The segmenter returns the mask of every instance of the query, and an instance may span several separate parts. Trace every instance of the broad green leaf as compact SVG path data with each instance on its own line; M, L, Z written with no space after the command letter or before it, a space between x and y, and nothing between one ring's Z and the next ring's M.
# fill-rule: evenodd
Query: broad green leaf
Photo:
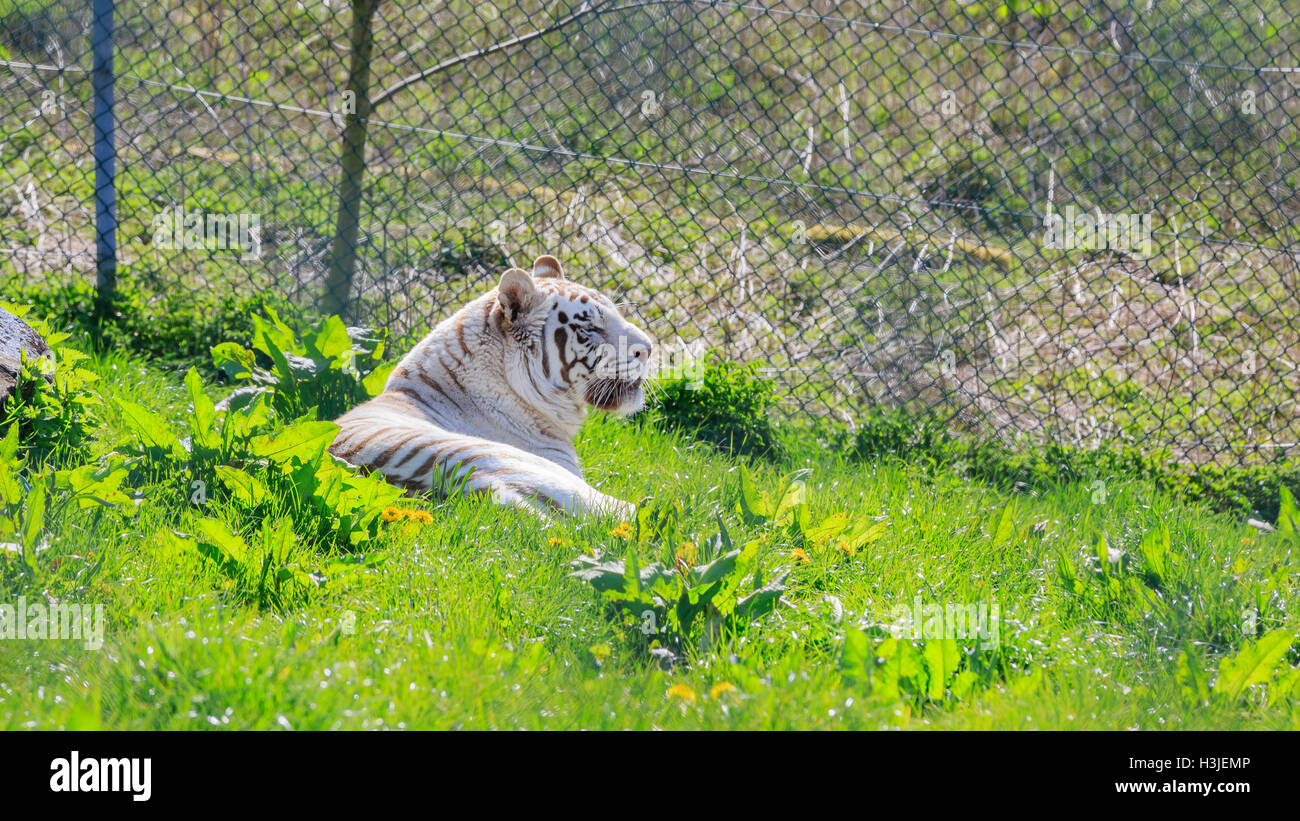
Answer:
M1175 665L1175 680L1185 700L1192 704L1201 705L1209 699L1209 689L1207 680L1198 659L1194 653L1185 648L1180 654Z
M48 496L48 492L44 478L39 476L32 479L31 486L26 498L26 507L23 525L19 540L26 552L34 554L39 542L40 536L44 528L44 521Z
M955 640L950 639L927 640L923 653L926 663L929 678L928 683L928 694L931 700L939 702L944 700L946 682L956 671L960 661L960 651Z
M1094 543L1094 552L1098 559L1101 572L1108 577L1110 570L1110 551L1108 539L1104 533L1096 536Z
M965 670L958 673L954 678L949 688L955 698L961 700L966 698L970 693L978 682L979 678L975 673L969 670Z
M296 458L304 464L317 461L337 436L339 428L334 422L319 421L299 423L285 429L278 434L254 437L249 448L255 456L268 459L277 463L284 463Z
M12 463L6 462L0 462L0 501L6 506L16 506L21 504L26 492Z
M121 490L121 484L129 475L131 467L135 460L127 460L119 454L113 453L108 456L103 464L86 465L66 471L59 471L56 477L56 486L70 490L82 510L97 506L123 507L131 504L133 499Z
M884 660L876 669L873 678L873 688L878 694L890 698L897 698L906 694L921 695L927 675L923 658L912 641L901 641L891 637L883 640L875 649L875 656Z
M1250 686L1265 682L1271 677L1288 650L1295 637L1284 629L1276 629L1266 634L1257 641L1247 645L1233 657L1223 659L1220 664L1219 675L1213 689L1215 694L1234 701Z
M261 317L254 315L253 347L263 353L272 360L278 381L277 390L292 402L296 402L298 391L296 377L289 358L303 352L299 347L291 330L283 323L275 312L268 308L267 313L271 319L269 323Z
M743 463L740 467L740 500L743 512L746 517L752 519L764 520L770 518L773 512L771 503L767 496L759 492L746 466Z
M330 511L346 512L340 509L344 491L344 479L347 475L344 471L337 469L333 464L325 463L314 473L314 482L310 494L320 502L323 509ZM308 495L304 486L299 486L300 496Z
M201 538L219 548L223 554L241 563L245 562L247 558L247 547L242 537L232 532L227 524L221 520L210 518L205 518L198 521L197 528Z
M295 354L304 352L297 345L293 331L283 322L275 311L268 307L266 311L270 322L257 315L253 316L254 329L253 336L253 347L274 359L278 356L283 359L285 354Z
M682 594L678 597L675 608L679 628L684 634L688 635L695 620L713 601L722 589L723 585L717 582L706 585L699 585L694 589L686 590L679 585L676 587L683 590Z
M0 463L10 463L16 461L19 447L19 426L13 423L9 428L3 440L0 440Z
M852 680L863 680L869 677L873 664L873 658L870 640L863 631L855 627L849 627L846 632L838 664L839 671Z
M263 544L266 553L277 566L285 565L296 542L296 536L292 527L292 521L285 516L272 524L269 520L263 522L262 529Z
M624 578L625 569L623 561L614 561L606 563L598 563L590 557L580 557L574 564L579 567L569 575L590 583L596 591L602 593L608 591L621 591L625 585Z
M876 522L869 519L863 519L856 523L843 540L851 550L857 550L881 538L890 526L890 522L887 518Z
M601 562L591 556L581 556L571 564L576 568L569 576L587 581L596 590L601 593L614 593L625 594L634 598L640 595L631 593L628 587L628 565L622 560ZM640 569L638 575L639 583L632 589L641 590L654 586L661 580L671 581L678 577L675 572L655 562Z
M851 520L848 514L844 512L840 512L831 515L818 524L810 527L804 531L804 535L810 543L817 545L823 545L849 528Z
M307 340L306 353L314 359L318 358L323 361L342 367L351 363L353 343L342 320L337 315L331 315L316 329L316 333Z
M216 415L214 403L203 391L202 379L192 366L186 375L185 382L192 404L192 416L190 422L193 445L212 450L220 446L220 435L216 428Z
M269 424L273 414L270 396L266 388L251 387L239 389L232 394L229 401L228 410L222 432L227 445L232 445L245 440Z
M728 529L723 521L721 514L714 514L719 527L719 541L722 547L723 552L728 552L733 549L731 537Z
M778 523L784 523L790 516L798 517L796 510L802 507L806 507L808 496L805 478L810 474L812 470L806 468L795 472L787 478L779 501L773 514L772 519ZM797 519L802 529L806 528L807 514L805 509L801 518Z
M153 541L153 553L158 557L165 560L173 560L178 558L186 552L192 550L197 550L197 543L192 536L169 530L158 531Z
M214 367L233 380L245 380L252 376L255 368L256 358L254 351L232 342L222 342L211 349L212 358Z
M199 552L217 564L226 576L233 579L241 578L247 571L247 546L243 539L236 534L232 533L225 523L217 519L205 518L197 522Z
M1009 502L1000 510L993 534L993 547L1000 548L1008 544L1014 535L1015 531L1015 505L1014 500Z
M680 502L657 499L648 505L642 505L638 508L636 516L636 540L638 545L647 545L656 541L668 547L675 547L677 543L677 525L681 512Z
M758 587L737 602L734 609L737 616L744 621L751 621L765 615L775 609L787 588L783 582L789 573L782 573L769 582ZM761 574L756 572L755 581L761 581Z
M298 393L298 378L291 364L288 355L277 349L273 349L269 355L274 363L277 379L276 387L279 394L296 400Z
M360 507L373 511L376 516L390 504L405 495L405 491L398 487L389 484L376 475L349 475L346 468L340 466L344 473L342 482L351 499Z
M372 397L379 395L384 389L387 383L388 378L397 363L387 363L377 367L368 375L362 380L362 384L368 395Z
M177 456L184 456L185 452L175 433L163 418L140 405L118 396L116 401L123 413L123 417L128 427L146 448L168 451Z
M244 471L225 465L219 465L215 469L218 478L237 500L247 507L255 507L259 505L270 495L270 491L260 479Z
M715 559L707 564L697 569L699 575L696 583L701 586L720 580L735 570L737 561L741 555L742 550L734 550Z
M624 582L624 591L631 596L639 597L641 590L641 582L639 562L635 546L630 546L625 557Z
M1285 703L1297 689L1300 684L1300 668L1292 668L1280 676L1269 688L1268 704L1271 708Z
M1283 484L1280 488L1280 505L1277 529L1279 533L1294 538L1300 538L1300 514L1297 510L1296 502L1292 492Z
M1163 584L1167 576L1168 568L1167 562L1170 549L1170 533L1167 525L1163 524L1148 532L1143 538L1140 544L1140 549L1143 559L1143 570L1149 581L1157 585Z

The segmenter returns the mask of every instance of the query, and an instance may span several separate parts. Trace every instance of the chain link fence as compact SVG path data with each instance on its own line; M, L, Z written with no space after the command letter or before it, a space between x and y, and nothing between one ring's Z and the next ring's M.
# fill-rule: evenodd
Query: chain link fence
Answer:
M660 342L661 361L676 365L714 348L727 358L757 361L780 385L787 414L853 422L879 404L935 410L958 427L1004 438L1167 447L1177 460L1239 462L1288 458L1300 450L1300 249L1296 112L1300 112L1300 15L1278 0L1225 4L1188 0L690 2L686 0L495 2L349 0L96 0L112 10L117 277L162 301L179 292L277 293L308 311L339 309L353 319L416 335L494 283L503 267L555 252L573 278L606 290ZM0 0L0 283L61 283L95 277L105 251L97 246L92 77L93 9L72 0Z

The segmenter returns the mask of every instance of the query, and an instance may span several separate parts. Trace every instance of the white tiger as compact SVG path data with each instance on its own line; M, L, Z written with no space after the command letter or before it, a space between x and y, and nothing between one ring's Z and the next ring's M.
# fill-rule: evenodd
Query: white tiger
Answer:
M614 304L602 294L563 278L558 260L548 255L537 258L532 275L518 267L505 271L496 287L436 326L393 370L382 393L337 419L340 430L330 451L344 461L382 473L388 481L410 488L429 489L436 468L460 477L471 467L467 484L474 491L491 493L498 503L578 514L601 513L629 517L636 508L597 490L584 481L573 441L589 406L630 415L644 402L643 382L653 346L648 337L621 317Z

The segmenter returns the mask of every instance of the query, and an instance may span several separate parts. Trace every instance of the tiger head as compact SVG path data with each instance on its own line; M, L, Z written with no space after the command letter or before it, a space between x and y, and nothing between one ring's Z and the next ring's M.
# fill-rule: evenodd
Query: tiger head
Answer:
M531 274L519 268L510 268L502 276L496 293L508 338L515 344L507 344L506 369L525 376L543 396L567 396L598 409L624 414L636 413L644 403L643 381L647 375L653 344L646 334L623 318L614 303L600 292L564 278L557 258L545 254L536 260Z

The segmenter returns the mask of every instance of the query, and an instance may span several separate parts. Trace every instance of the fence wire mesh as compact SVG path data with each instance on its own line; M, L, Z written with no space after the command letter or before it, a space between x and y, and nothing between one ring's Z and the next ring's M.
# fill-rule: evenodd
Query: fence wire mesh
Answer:
M1168 447L1176 459L1237 462L1291 457L1300 449L1297 148L1300 17L1279 0L1225 4L1161 0L692 2L688 0L509 2L122 0L113 9L119 276L158 301L180 292L277 293L308 311L339 306L352 319L415 335L494 283L502 268L555 252L572 277L610 291L659 342L661 361L679 363L713 348L729 359L757 361L780 384L785 413L853 422L875 405L933 410L960 427L1003 438ZM72 0L0 0L0 279L9 285L94 280L96 258L90 9Z

